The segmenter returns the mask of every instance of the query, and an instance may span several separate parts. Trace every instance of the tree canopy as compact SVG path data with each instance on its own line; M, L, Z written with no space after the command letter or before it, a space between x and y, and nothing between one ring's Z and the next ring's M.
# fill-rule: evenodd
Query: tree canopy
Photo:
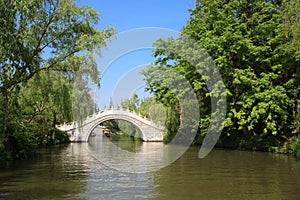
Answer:
M28 1L0 0L0 105L1 109L0 114L0 149L6 152L10 152L18 142L18 138L22 132L27 132L26 129L33 124L41 124L45 123L53 127L58 123L66 122L72 119L71 112L73 89L73 83L75 79L80 79L84 80L87 77L99 85L100 76L93 55L97 50L105 45L107 41L114 33L114 29L110 27L99 31L96 26L99 22L99 15L94 8L82 5L77 5L75 1L71 0L38 0ZM33 135L38 133L30 133Z
M296 136L299 132L299 57L296 43L298 42L299 18L298 9L294 7L300 1L296 0L291 2L256 0L247 1L197 0L194 8L190 10L190 18L181 32L181 37L193 40L204 48L213 60L222 78L226 88L227 104L227 115L224 123L224 127L220 142L225 141L246 149L248 144L253 148L265 149L273 145L278 145L290 138ZM191 84L199 102L201 116L198 135L205 135L212 113L210 109L210 102L212 95L206 83L215 76L204 76L198 73L192 63L178 55L171 47L182 41L169 39L157 41L154 53L157 66L149 68L143 72L148 86L148 90L154 93L158 100L170 102L175 98L162 86L169 80L164 77L157 78L156 74L160 74L162 70L170 68L174 69L186 78ZM183 49L195 59L203 54L196 52L191 52L187 46ZM200 143L203 136L198 138Z

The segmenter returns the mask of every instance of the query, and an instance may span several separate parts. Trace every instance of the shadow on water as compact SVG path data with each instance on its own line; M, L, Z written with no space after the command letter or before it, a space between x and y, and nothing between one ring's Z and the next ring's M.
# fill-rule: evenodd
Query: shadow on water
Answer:
M0 199L62 199L70 197L75 198L78 193L84 192L86 183L79 181L87 177L87 169L84 163L80 157L74 157L74 151L78 151L78 149L74 149L74 145L71 145L63 147L58 147L41 150L36 157L37 158L32 159L17 161L9 168L1 171L0 176ZM78 197L77 199L82 199Z
M157 190L160 195L158 199L245 199L300 199L300 163L293 158L288 156L261 152L251 152L227 150L213 150L208 156L203 159L198 159L197 155L199 148L195 147L191 147L181 158L169 166L159 171L155 177L155 184L158 185Z

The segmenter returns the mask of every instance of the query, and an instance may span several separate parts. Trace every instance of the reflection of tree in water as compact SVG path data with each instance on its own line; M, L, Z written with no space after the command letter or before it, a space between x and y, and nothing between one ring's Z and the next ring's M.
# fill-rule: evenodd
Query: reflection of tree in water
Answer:
M71 144L67 146L41 150L35 159L23 161L17 161L8 171L0 173L0 182L2 183L0 189L0 199L5 196L5 199L16 199L16 197L23 199L64 199L67 194L69 198L75 198L80 193L84 193L86 183L81 180L85 180L87 176L87 171L86 162L89 157L83 154L83 146L79 144Z
M120 148L124 150L126 150L132 152L139 152L139 151L141 147L143 142L140 140L133 137L131 137L124 135L114 135L111 140L112 144L113 143Z
M111 136L111 142L112 142L119 147L125 150L133 152L139 151L138 150L142 142L141 139L141 133L139 129L134 125L131 123L124 120L110 120L103 122L101 125L105 127L110 129L112 131Z

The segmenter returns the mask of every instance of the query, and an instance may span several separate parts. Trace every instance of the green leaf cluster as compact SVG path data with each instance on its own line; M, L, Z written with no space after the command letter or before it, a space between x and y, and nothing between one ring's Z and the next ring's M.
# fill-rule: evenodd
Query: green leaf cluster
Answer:
M93 102L92 98L88 90L80 91L86 87L90 80L99 85L100 76L93 55L99 53L100 49L115 32L111 26L100 31L96 27L99 22L99 15L93 7L78 5L72 0L34 0L30 1L0 0L0 7L0 133L0 150L10 157L28 157L36 148L42 144L56 144L60 142L67 141L64 134L57 132L55 125L73 120L72 113L77 112L72 109L72 99L86 98L84 102ZM88 112L80 112L86 114L91 114L91 106L82 105L81 109ZM82 85L77 86L75 82Z
M201 114L198 137L200 143L208 127L212 122L210 116L216 114L211 109L210 101L221 95L227 95L227 114L221 139L232 138L238 138L237 147L248 141L252 147L280 145L289 138L299 134L299 69L300 61L297 46L299 40L298 36L299 26L299 11L298 0L287 1L243 0L232 1L218 0L197 0L194 8L190 10L191 15L186 25L182 30L180 40L169 39L157 41L154 53L156 60L156 66L150 67L143 72L149 91L155 94L156 99L165 104L176 105L176 95L184 94L185 90L179 86L177 91L168 87L168 83L174 84L174 80L168 77L179 77L174 74L174 70L191 84L198 101ZM181 44L188 40L192 40L203 48L215 63L217 69L221 76L226 87L226 93L218 93L218 84L208 90L208 85L213 82L217 72L210 68L209 60L205 58L206 53L190 45ZM180 55L179 51L188 56L188 60ZM196 68L201 70L206 73L199 73ZM224 147L224 142L220 141ZM194 62L198 60L203 62Z

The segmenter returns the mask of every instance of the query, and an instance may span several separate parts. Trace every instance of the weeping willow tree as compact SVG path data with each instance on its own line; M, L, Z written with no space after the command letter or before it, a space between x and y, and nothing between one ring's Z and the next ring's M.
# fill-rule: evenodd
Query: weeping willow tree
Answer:
M35 124L49 124L53 127L54 125L71 119L71 86L78 70L82 71L95 82L99 83L99 75L93 56L94 49L100 48L105 45L106 41L115 32L111 27L101 30L95 28L99 21L99 15L94 8L87 6L78 6L73 0L38 0L28 1L0 0L0 7L0 120L0 149L2 154L22 157L26 157L26 153L31 149L35 149L37 137L32 131L39 130Z

